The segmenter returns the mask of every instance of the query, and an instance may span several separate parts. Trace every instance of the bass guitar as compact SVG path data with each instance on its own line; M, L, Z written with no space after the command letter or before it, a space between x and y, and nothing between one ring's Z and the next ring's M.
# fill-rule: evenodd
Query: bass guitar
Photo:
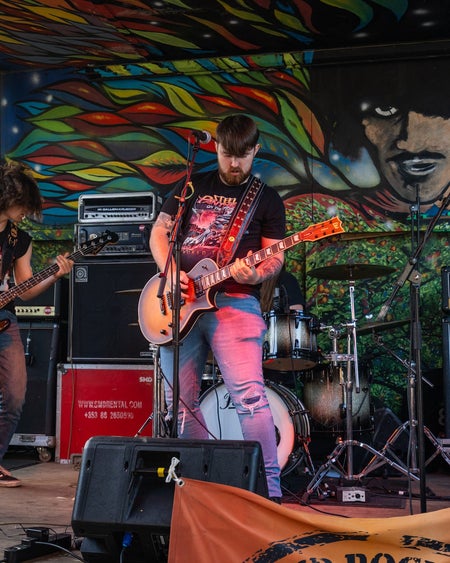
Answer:
M188 274L189 279L188 296L184 301L180 309L180 339L185 337L193 327L198 317L204 312L217 310L214 302L209 296L211 288L229 278L231 263L219 269L215 262L209 258L205 258L195 265ZM166 345L171 343L173 339L172 321L173 297L171 290L166 291L161 297L158 296L161 274L156 274L146 284L141 293L138 305L138 322L142 333L149 342L158 345ZM253 254L245 257L246 264L251 267L280 252L287 250L301 242L308 241L313 242L329 236L336 235L344 232L341 221L337 216L329 220L311 226Z
M44 280L55 274L59 268L56 263L33 275L31 278L19 284L0 294L0 309L13 300L29 290ZM97 254L102 248L108 244L113 244L117 242L119 238L117 234L106 230L102 235L95 237L84 243L72 254L67 258L75 262L84 256L92 254ZM9 319L0 320L0 332L6 330L10 323Z

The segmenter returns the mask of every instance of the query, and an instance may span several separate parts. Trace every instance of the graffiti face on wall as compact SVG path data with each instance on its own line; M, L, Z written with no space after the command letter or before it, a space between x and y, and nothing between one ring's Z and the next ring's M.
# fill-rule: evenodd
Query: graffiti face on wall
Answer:
M377 149L380 171L399 198L408 202L416 202L418 196L423 205L432 204L446 192L450 181L450 120L439 116L428 116L412 110L403 113L393 105L388 107L375 109L375 114L364 118L363 123L366 137Z
M410 204L418 201L426 209L435 204L448 192L450 177L450 109L448 105L450 86L448 75L449 60L444 59L392 61L344 66L336 66L313 71L312 95L319 99L319 111L323 111L323 118L328 128L332 148L357 162L363 148L368 151L379 174L379 180L371 185L383 194L378 204L387 211L408 213Z

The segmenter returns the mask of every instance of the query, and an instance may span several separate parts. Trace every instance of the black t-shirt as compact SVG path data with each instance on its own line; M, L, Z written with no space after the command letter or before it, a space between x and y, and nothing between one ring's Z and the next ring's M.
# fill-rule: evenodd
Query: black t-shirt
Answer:
M18 228L17 231L17 241L12 251L12 262L3 280L0 278L0 293L10 288L10 279L12 275L12 268L14 260L23 256L27 251L32 239L28 233ZM9 232L10 225L9 223L4 230L0 232L0 250L2 261L4 255L7 260L10 252L6 245L7 243L7 236ZM2 308L14 312L14 302L12 301ZM1 263L0 265L0 275L2 270Z
M240 201L248 184L237 186L229 186L222 182L217 171L192 175L193 195L187 202L181 237L181 268L188 273L202 258L210 258L216 260L217 253L236 206ZM253 217L241 240L233 259L245 257L249 251L257 251L261 249L261 238L282 239L285 235L285 208L280 195L273 189L265 185ZM232 293L246 293L259 296L259 286L238 284L231 277L215 289ZM178 199L174 196L180 193L181 185L163 204L162 211L175 217L178 207Z

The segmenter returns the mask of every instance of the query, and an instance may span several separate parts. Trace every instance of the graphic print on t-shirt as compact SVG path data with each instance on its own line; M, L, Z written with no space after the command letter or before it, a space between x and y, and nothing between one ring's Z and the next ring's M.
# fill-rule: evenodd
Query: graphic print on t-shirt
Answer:
M183 265L184 269L190 269L201 259L207 257L214 259L221 244L223 235L227 228L232 215L237 203L236 197L227 197L216 195L200 195L197 199L192 208L192 212L186 236L182 245Z

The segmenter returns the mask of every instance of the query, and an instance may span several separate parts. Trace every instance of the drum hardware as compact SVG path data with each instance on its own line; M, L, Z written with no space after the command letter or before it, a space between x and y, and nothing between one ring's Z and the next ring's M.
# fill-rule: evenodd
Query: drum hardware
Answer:
M153 355L154 367L153 394L153 410L135 434L134 437L139 437L148 424L153 421L152 437L162 437L169 436L167 429L167 425L165 420L163 411L161 407L165 405L163 375L160 368L159 351L159 347L154 345L150 345L150 350Z
M403 432L411 432L411 449L415 451L417 445L416 443L415 428L411 431L413 425L410 419L392 432L385 444L378 454L373 456L360 474L363 477L388 462L389 458L395 458L393 459L407 471L407 468L394 452L392 448ZM381 335L373 334L374 342L405 367L409 376L407 390L409 412L414 412L415 400L415 388L416 370L414 365L401 357L392 350L384 343ZM426 426L423 427L424 434L430 441L435 448L434 452L425 462L425 468L436 457L440 454L446 462L450 465L450 456L445 450L440 442ZM410 470L413 474L418 473L419 468L416 463L416 458L414 454L411 459L411 465ZM422 381L432 388L434 387L432 382L422 375Z
M369 445L353 439L353 378L356 394L361 392L359 375L357 341L355 306L354 292L355 288L355 280L389 274L393 269L387 267L358 264L352 264L312 270L312 275L320 277L324 276L330 279L349 279L349 294L351 321L339 327L331 327L329 335L333 342L332 351L329 357L334 367L340 367L341 377L340 383L343 387L343 393L344 401L342 405L342 414L345 414L345 439L340 440L326 462L318 470L304 493L303 499L306 503L310 496L319 486L330 470L333 469L344 478L350 481L359 479L359 475L354 475L353 448L358 447L369 450L376 457L386 458L386 462L405 472L404 468L381 454ZM347 340L347 353L343 355L338 353L337 341L343 332L346 332ZM340 461L340 456L347 453L345 467Z

